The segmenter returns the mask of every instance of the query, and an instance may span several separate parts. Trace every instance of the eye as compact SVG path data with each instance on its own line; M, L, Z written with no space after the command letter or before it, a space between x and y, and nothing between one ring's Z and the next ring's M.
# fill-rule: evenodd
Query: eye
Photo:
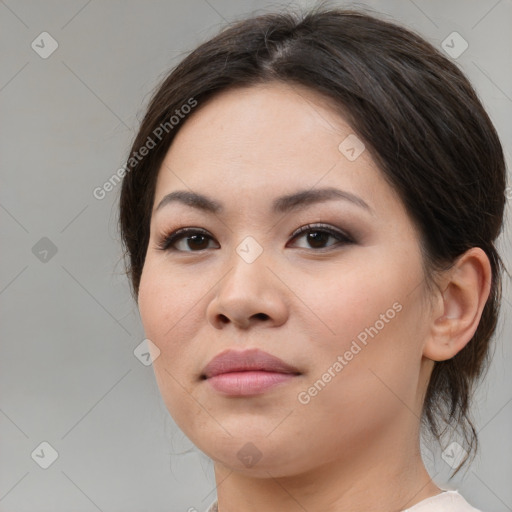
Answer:
M300 238L305 235L309 235L304 239L315 249L328 249L335 245L342 245L354 243L354 241L351 236L329 226L324 224L313 225L309 224L300 228L292 235L293 239ZM338 240L338 243L331 244L326 247L322 247L330 237ZM307 249L308 247L302 247Z
M157 250L167 251L190 252L199 252L208 249L208 242L214 240L205 230L198 228L182 228L162 237L162 239L157 245ZM335 245L342 245L355 243L351 236L328 226L324 224L313 225L309 224L300 228L292 234L292 240L309 235L305 239L310 246L301 248L326 249ZM331 244L326 247L322 247L330 238L336 239L338 243Z
M207 233L206 231L199 228L182 228L167 235L157 244L157 249L164 251L197 252L208 248L205 244L205 240L212 239ZM173 247L178 242L182 242L182 239L185 243L181 245L192 249L192 251L183 250L182 248Z

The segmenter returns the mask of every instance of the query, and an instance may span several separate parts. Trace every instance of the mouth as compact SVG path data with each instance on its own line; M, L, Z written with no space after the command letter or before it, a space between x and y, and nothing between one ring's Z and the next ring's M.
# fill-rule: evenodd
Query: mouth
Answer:
M257 349L241 351L228 350L214 357L202 371L201 378L209 383L215 391L225 395L234 396L244 396L260 394L282 384L289 382L302 373L297 368L272 355Z

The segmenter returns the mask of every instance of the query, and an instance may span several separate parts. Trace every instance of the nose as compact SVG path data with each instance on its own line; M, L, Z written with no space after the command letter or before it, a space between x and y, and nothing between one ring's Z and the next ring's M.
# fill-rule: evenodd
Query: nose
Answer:
M261 257L249 264L236 254L234 258L230 260L231 268L218 284L217 292L207 308L208 321L217 329L225 328L230 323L239 328L244 330L256 325L261 324L266 327L276 327L286 322L289 314L286 293L287 288L268 265L268 261Z

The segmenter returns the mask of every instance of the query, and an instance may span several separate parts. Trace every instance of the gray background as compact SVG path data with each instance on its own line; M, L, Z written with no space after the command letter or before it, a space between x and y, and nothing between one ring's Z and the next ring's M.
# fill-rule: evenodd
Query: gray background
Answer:
M169 1L113 0L36 1L0 0L1 73L0 78L1 131L0 144L1 177L0 200L2 263L0 268L1 344L0 371L0 511L184 511L193 507L202 512L216 497L212 462L195 448L175 426L160 397L151 366L145 366L133 353L145 336L123 272L119 235L116 229L119 186L100 201L91 193L122 166L153 87L181 57L232 19L280 6L287 2L216 0ZM401 1L339 4L372 7L422 34L437 47L455 30L470 46L456 61L474 84L502 139L510 168L512 117L511 1ZM494 346L495 356L487 378L478 392L474 415L481 442L481 452L469 470L448 483L450 468L436 447L426 447L424 454L431 475L442 488L457 488L471 504L485 511L512 511L512 388L510 322L512 295L507 278L502 313ZM59 43L56 51L44 60L30 45L45 30ZM509 211L507 206L507 225L499 243L508 266L511 254ZM50 456L44 440L58 452L58 459L46 470L35 462Z

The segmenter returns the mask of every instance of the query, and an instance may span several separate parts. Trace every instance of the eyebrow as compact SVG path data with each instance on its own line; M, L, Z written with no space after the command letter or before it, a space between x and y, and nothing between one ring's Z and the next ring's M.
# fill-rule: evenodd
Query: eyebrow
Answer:
M304 190L299 191L292 194L279 197L273 201L272 208L272 213L283 213L288 212L313 204L333 200L343 200L348 201L366 210L373 215L374 211L362 198L349 192L330 187L327 188ZM175 191L164 196L155 210L155 213L171 203L179 203L204 211L214 213L222 213L224 210L222 203L199 193L187 191Z

